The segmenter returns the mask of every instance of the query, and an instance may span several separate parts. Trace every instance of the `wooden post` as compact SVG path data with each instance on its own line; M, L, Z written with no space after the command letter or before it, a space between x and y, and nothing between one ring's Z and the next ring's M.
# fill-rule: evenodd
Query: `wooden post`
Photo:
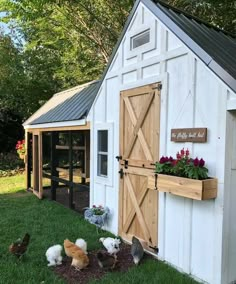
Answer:
M39 198L42 199L43 197L43 182L42 167L43 159L42 142L42 132L39 132L38 145L38 157L39 155L38 164L39 162L38 168L39 184Z
M39 186L38 179L39 178L38 173L38 135L34 133L33 134L33 192L38 195Z
M30 134L26 129L25 134L25 150L26 148L25 157L25 174L26 172L25 178L26 190L30 188L31 188L31 149Z
M90 131L84 131L85 135L85 174L86 180L90 178Z
M72 131L69 131L69 179L70 183L74 182L73 181L73 161L72 144ZM74 207L73 202L73 185L71 184L69 186L69 207L72 208Z
M57 176L58 176L56 168L58 165L58 160L56 154L56 146L58 143L58 132L51 132L51 178ZM52 200L56 200L56 189L58 186L58 182L54 181L56 180L51 179L51 198Z

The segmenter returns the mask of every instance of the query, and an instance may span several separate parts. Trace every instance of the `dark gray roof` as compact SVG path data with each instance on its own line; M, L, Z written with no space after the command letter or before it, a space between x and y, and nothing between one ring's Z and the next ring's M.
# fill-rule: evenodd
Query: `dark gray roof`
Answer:
M215 73L230 87L235 91L236 89L236 41L235 36L211 25L178 9L172 7L158 0L153 0L158 8L154 10L157 17L181 40L197 55L201 58L204 63Z
M78 120L82 119L86 117L93 103L99 88L99 81L93 83L81 89L79 87L60 93L54 95L39 111L41 115L37 116L37 112L35 113L36 117L35 120L33 114L32 118L25 122L24 125L34 125L39 124L69 121ZM65 99L59 98L64 95ZM65 96L70 92L69 97ZM50 100L52 100L51 105L50 104ZM75 91L74 93L70 91ZM57 104L57 100L59 103Z
M236 41L235 36L219 29L201 20L158 0L136 0L135 4L129 16L122 33L113 51L106 69L104 70L101 82L105 77L111 63L125 34L133 16L139 4L142 3L148 7L165 26L169 29L187 46L223 81L234 91L236 92Z

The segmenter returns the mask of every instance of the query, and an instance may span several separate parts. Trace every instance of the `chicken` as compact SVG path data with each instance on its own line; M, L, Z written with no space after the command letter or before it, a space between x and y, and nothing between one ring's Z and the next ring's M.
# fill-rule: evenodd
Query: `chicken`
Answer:
M133 255L133 260L136 265L138 265L140 261L143 257L144 253L144 250L142 245L138 239L137 239L134 235L132 239L131 252L132 257Z
M117 258L114 256L110 254L104 250L99 250L101 251L98 251L96 256L97 256L98 263L101 268L108 269L114 269L117 262Z
M58 244L56 245L54 245L48 248L45 254L47 259L49 263L48 262L48 266L52 266L61 265L62 263L62 255L61 257L62 246Z
M30 237L31 236L27 233L26 233L23 239L24 240L19 239L15 242L10 245L9 247L9 251L17 257L19 258L23 256L27 249L29 243Z
M72 261L71 265L80 270L83 269L88 266L89 262L89 258L88 257L83 250L73 243L72 243L68 239L64 240L64 246L65 252L67 256L72 257Z
M75 243L75 245L76 245L83 250L86 255L87 253L87 242L83 239L77 239Z
M106 248L108 253L111 254L116 255L119 251L120 250L119 246L121 242L120 239L116 238L106 237L108 238L100 238L99 241L102 242L103 246Z

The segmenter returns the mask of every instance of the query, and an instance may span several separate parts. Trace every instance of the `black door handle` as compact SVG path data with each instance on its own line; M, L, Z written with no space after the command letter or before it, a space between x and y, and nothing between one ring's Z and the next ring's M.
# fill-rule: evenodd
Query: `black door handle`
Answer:
M123 158L121 157L123 156L118 156L114 157L116 158L119 163L119 159L120 160Z
M118 173L120 174L120 178L123 179L124 173L123 169L122 167Z

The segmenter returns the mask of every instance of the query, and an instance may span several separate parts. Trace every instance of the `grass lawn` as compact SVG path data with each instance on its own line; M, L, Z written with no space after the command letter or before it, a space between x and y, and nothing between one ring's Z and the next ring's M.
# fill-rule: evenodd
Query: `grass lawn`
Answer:
M25 284L42 283L47 284L58 283L66 283L54 274L52 269L47 267L47 263L45 253L48 247L57 243L62 244L64 239L67 238L74 240L79 237L84 238L88 243L88 250L92 250L100 248L98 239L105 234L101 232L97 235L95 227L86 222L76 213L55 203L48 200L41 200L29 193L22 194L21 197L14 195L23 188L24 176L17 176L8 178L0 178L0 226L1 230L0 239L0 284L5 284L20 283ZM148 260L140 266L132 268L126 273L109 273L100 281L91 281L91 283L137 283L180 284L196 284L197 282L178 272L172 268L161 262L156 260ZM26 254L21 261L18 260L8 252L8 246L16 239L23 236L27 231L31 236L31 240ZM111 234L106 233L107 237Z

